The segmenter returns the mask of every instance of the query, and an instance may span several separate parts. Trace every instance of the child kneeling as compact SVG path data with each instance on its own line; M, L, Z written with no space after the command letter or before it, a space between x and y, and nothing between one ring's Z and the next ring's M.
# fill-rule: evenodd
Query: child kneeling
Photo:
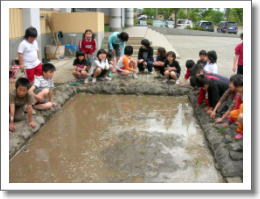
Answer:
M137 65L136 61L134 61L132 57L131 57L133 53L133 47L131 46L126 46L124 51L124 55L119 59L117 66L117 72L122 75L127 75L132 74L133 76L133 78L137 78L138 68L137 70Z
M34 108L40 110L45 110L50 108L56 105L53 101L52 103L52 88L54 87L53 80L53 76L55 69L56 71L55 66L49 63L45 63L47 64L43 64L42 68L43 76L40 76L36 78L32 87L30 88L29 93L35 98L36 102L34 105ZM48 97L48 101L46 103L45 98Z
M15 90L9 94L10 113L10 117L9 130L11 131L15 131L15 127L14 122L24 120L25 118L25 111L27 112L28 116L28 125L33 128L37 125L32 121L32 111L33 97L28 92L28 91L30 87L30 83L28 79L20 77L16 82L15 86Z

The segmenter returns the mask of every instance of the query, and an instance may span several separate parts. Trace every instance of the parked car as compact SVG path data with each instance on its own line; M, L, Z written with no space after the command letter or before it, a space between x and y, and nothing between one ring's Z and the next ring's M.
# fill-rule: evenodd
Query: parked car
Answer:
M147 26L147 21L143 20L139 20L138 23L140 26Z
M175 22L176 21L165 21L165 27L170 28L174 28Z
M146 20L147 19L147 15L142 14L138 16L137 19L140 20Z
M193 26L193 24L191 20L185 19L178 19L176 25L177 23L176 28L183 29L187 28L188 27L192 28Z
M153 26L156 27L165 27L165 22L160 20L153 20Z
M237 34L238 30L237 23L235 22L221 21L217 29L217 32L230 33L232 33Z
M202 21L198 22L196 26L201 28L201 30L206 31L214 32L214 26L213 22L209 21Z

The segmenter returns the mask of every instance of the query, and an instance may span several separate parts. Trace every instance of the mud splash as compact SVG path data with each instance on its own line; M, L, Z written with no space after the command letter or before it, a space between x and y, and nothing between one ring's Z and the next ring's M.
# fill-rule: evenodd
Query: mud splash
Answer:
M186 97L140 96L97 95L79 94L66 103L61 112L56 114L24 148L21 152L10 161L10 182L213 182L224 182L215 167L213 159L208 149L202 133L193 116L193 111Z

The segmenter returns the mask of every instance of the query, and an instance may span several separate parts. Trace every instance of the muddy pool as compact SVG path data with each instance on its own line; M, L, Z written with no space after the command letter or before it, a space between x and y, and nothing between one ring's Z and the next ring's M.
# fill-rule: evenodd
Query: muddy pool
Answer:
M10 182L40 182L90 182L132 183L189 182L207 182L212 183L223 182L223 178L214 166L214 161L208 147L202 131L197 123L187 97L149 96L105 95L78 94L66 103L60 112L47 122L19 153L10 160Z

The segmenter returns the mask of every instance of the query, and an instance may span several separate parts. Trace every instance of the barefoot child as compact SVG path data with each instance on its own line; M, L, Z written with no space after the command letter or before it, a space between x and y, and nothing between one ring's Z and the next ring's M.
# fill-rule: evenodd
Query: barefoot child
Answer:
M30 85L30 83L27 78L23 78L21 77L16 81L15 86L15 90L9 94L10 113L10 117L9 130L11 131L15 131L15 127L14 122L24 120L25 118L25 111L27 112L28 118L28 125L33 128L37 125L32 121L32 110L33 98L28 92Z
M85 59L84 53L80 51L77 51L76 54L76 58L73 63L74 69L72 73L73 75L76 79L77 80L81 80L79 79L83 80L86 79L87 75L88 75L87 72L90 69L91 65L89 61Z
M170 79L177 80L179 78L181 71L181 69L178 61L176 61L176 56L175 52L171 51L167 53L166 57L167 59L165 63L165 70L164 74L165 78L164 82L168 82Z
M124 52L124 56L121 57L118 62L117 67L117 71L120 75L124 75L126 76L130 74L134 75L133 76L133 78L137 78L138 68L137 70L137 65L136 61L134 61L132 57L131 57L133 53L133 47L131 46L126 46Z
M57 105L53 102L52 101L52 88L54 87L53 80L53 75L55 70L55 66L49 63L45 63L47 64L43 64L42 69L43 75L39 77L36 78L34 83L32 87L30 88L29 93L35 98L36 102L34 105L34 108L40 110L45 110L51 108L51 107ZM46 103L45 98L48 97L48 101Z
M36 40L37 36L37 32L36 28L32 27L28 27L25 32L24 39L19 45L18 50L18 54L19 64L23 71L24 68L25 70L26 76L28 79L31 84L33 82L35 77L33 76L41 76L42 74L42 65L40 60L39 59L39 50L38 45Z
M93 55L95 53L96 49L96 43L95 36L92 31L93 30L87 29L83 35L82 41L81 39L79 42L79 50L83 52L85 56L85 58L88 62L92 63Z

